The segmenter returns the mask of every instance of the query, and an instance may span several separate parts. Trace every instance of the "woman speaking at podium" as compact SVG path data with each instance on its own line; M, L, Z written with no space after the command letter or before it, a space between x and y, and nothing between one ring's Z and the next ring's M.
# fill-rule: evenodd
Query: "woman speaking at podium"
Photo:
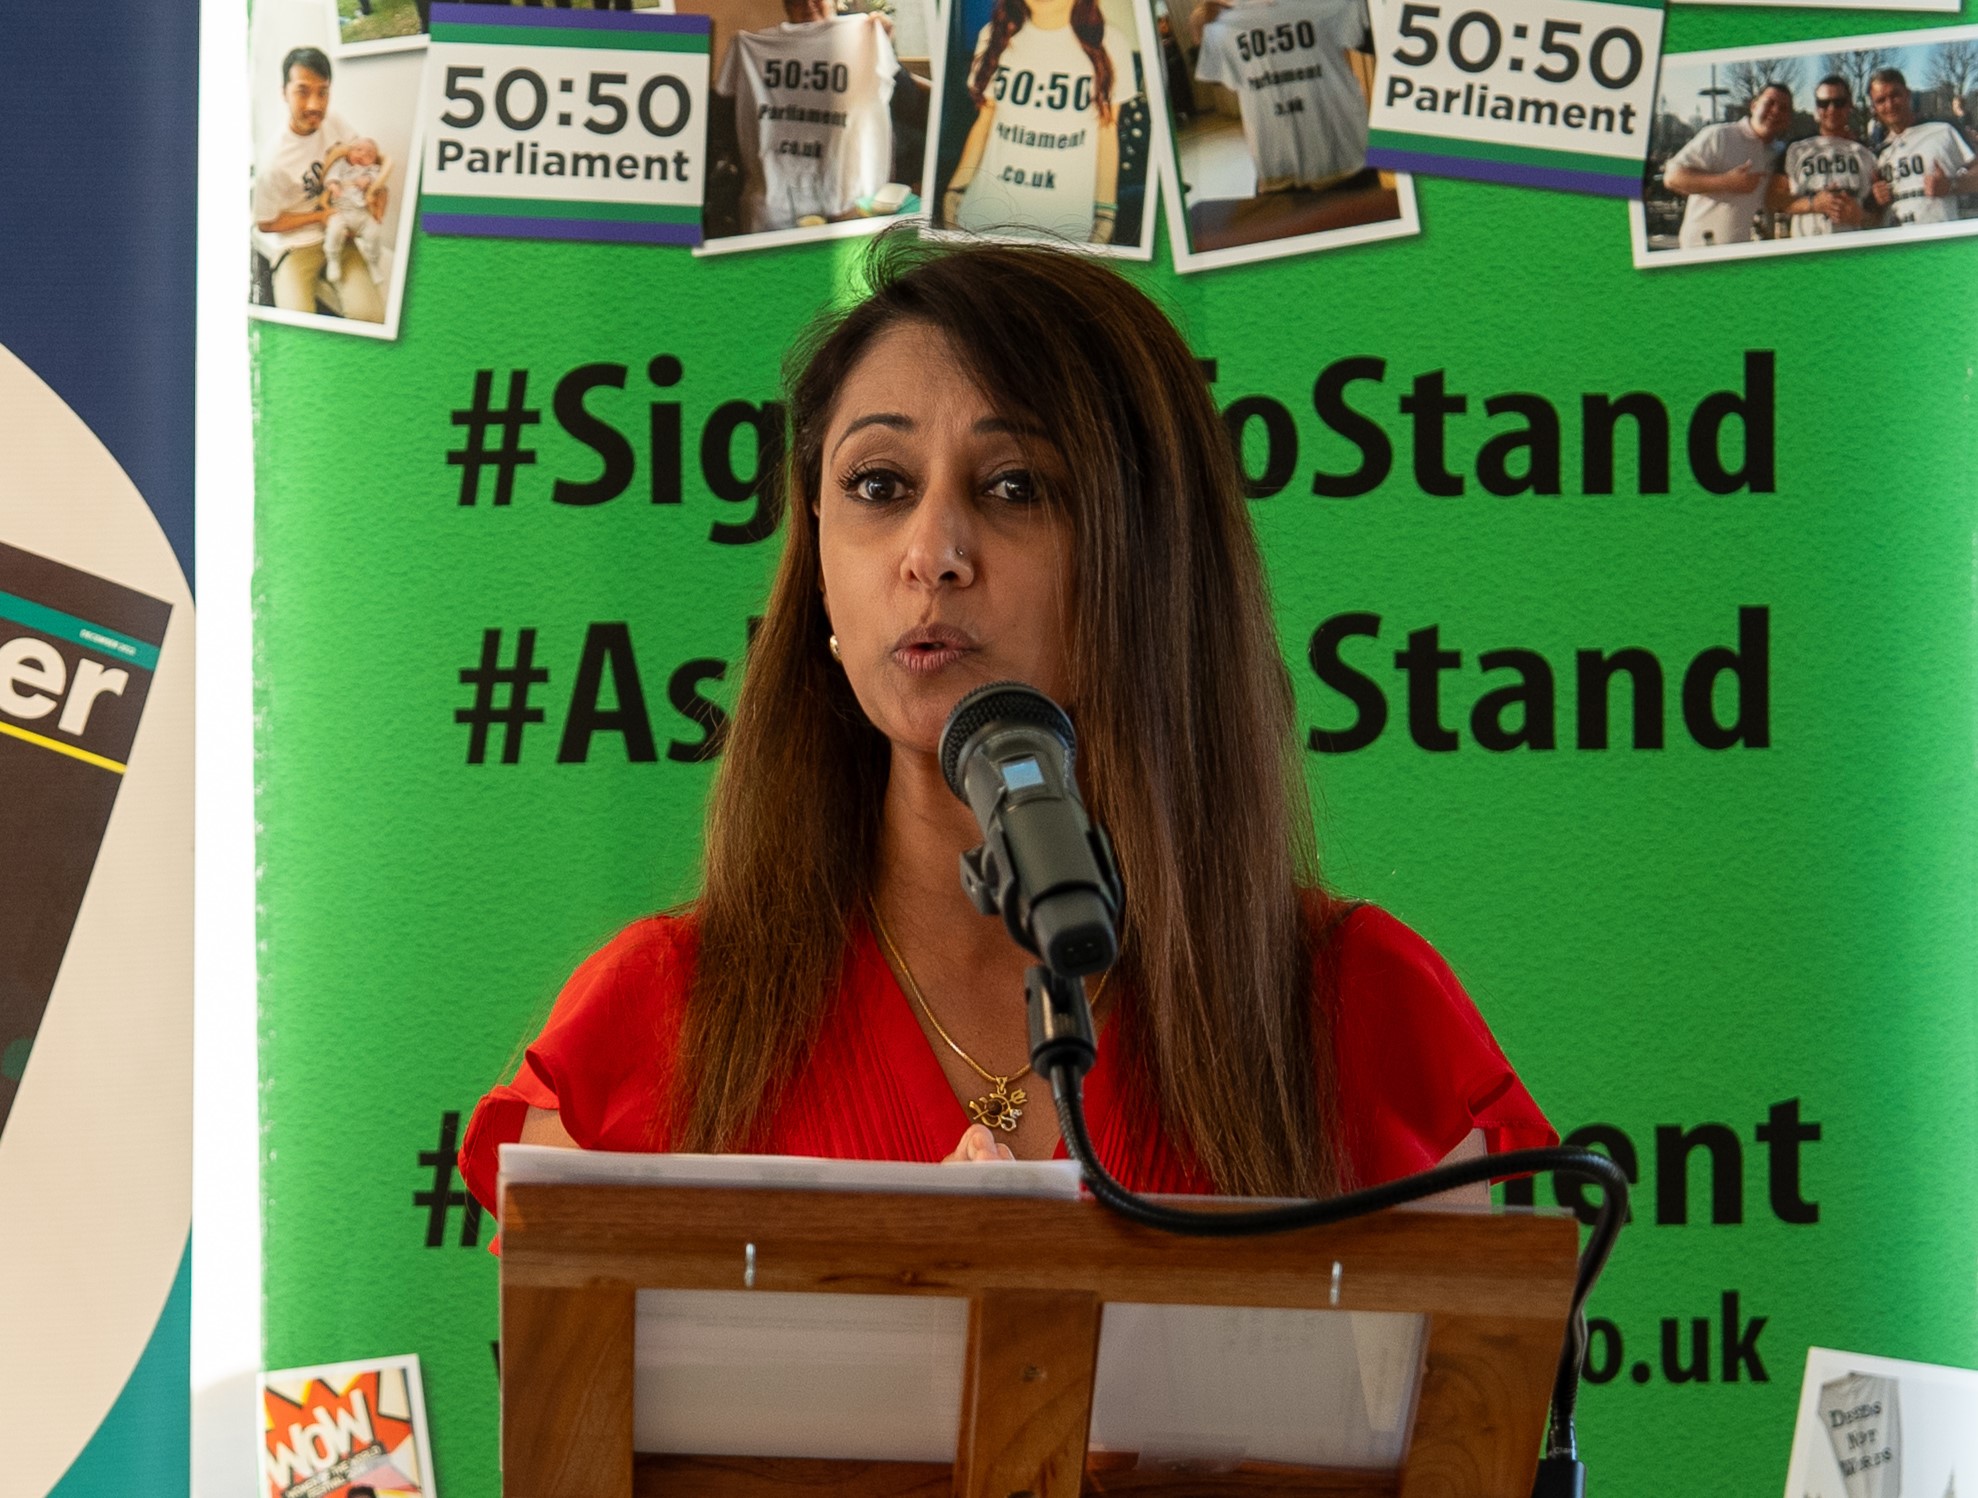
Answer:
M957 856L980 840L973 814L945 785L936 749L948 711L968 689L999 680L1026 681L1066 706L1079 732L1078 774L1087 808L1112 839L1126 886L1121 958L1095 993L1101 1048L1085 1094L1098 1156L1136 1191L1320 1196L1418 1171L1454 1156L1550 1143L1554 1135L1449 969L1425 941L1379 909L1339 901L1320 886L1291 696L1231 442L1188 347L1158 309L1115 272L1066 250L988 245L935 251L888 237L871 252L868 298L821 330L792 367L786 546L751 650L707 819L703 889L691 906L636 922L578 968L513 1080L481 1100L461 1152L464 1179L493 1207L499 1144L519 1140L605 1150L740 1151L920 1161L1051 1157L1060 1147L1047 1089L1027 1072L1023 952L963 894Z

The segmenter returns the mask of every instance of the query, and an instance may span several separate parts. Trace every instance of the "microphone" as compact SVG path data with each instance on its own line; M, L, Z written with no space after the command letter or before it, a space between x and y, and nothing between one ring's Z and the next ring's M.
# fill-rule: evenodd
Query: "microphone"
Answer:
M962 697L949 716L940 739L941 766L949 788L974 811L984 842L961 856L962 883L972 902L984 915L1001 914L1012 938L1063 979L1085 978L1109 967L1118 954L1117 922L1123 901L1120 880L1109 841L1087 816L1074 781L1076 738L1067 714L1044 694L1020 682L1001 682L979 688Z

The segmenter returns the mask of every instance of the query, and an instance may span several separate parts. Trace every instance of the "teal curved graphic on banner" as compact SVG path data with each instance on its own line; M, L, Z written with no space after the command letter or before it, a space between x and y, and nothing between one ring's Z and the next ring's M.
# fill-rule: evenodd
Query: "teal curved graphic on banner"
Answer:
M0 1220L10 1225L0 1264L0 1321L10 1354L0 1358L0 1410L5 1410L10 1492L42 1495L71 1468L121 1399L130 1411L144 1390L179 1390L146 1421L184 1426L189 1343L181 1304L190 1226L193 819L193 605L184 575L155 514L112 454L64 399L11 351L0 347L0 783L0 902L11 914L0 964ZM184 1492L185 1461L167 1468L131 1467L125 1479L157 1493ZM177 1368L133 1385L133 1372L147 1356L168 1365L175 1345Z
M122 1498L139 1487L148 1492L168 1491L173 1473L190 1473L190 1392L185 1370L191 1323L191 1244L189 1236L169 1296L151 1337L123 1389L86 1446L47 1498Z

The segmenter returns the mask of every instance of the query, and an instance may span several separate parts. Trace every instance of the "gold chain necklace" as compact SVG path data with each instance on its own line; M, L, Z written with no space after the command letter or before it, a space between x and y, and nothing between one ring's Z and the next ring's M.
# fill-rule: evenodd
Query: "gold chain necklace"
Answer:
M1032 1072L1028 1062L1016 1073L1001 1077L980 1064L953 1039L935 1016L878 913L876 902L869 905L874 929L906 991L942 1041L992 1087L988 1094L965 1102L966 1110L974 1121L1006 1133L1014 1131L1028 1101L1026 1090L1010 1086ZM1102 977L1093 997L1095 1007L1109 975Z

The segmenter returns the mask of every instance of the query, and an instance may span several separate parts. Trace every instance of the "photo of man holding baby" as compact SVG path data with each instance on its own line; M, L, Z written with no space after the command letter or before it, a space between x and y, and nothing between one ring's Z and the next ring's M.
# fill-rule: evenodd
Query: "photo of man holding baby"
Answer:
M282 96L287 108L287 126L267 142L256 167L252 204L255 249L267 262L274 307L303 314L323 312L355 321L382 323L385 311L382 287L388 283L382 226L388 202L390 165L373 142L331 110L332 66L322 49L302 45L287 52L281 66Z

